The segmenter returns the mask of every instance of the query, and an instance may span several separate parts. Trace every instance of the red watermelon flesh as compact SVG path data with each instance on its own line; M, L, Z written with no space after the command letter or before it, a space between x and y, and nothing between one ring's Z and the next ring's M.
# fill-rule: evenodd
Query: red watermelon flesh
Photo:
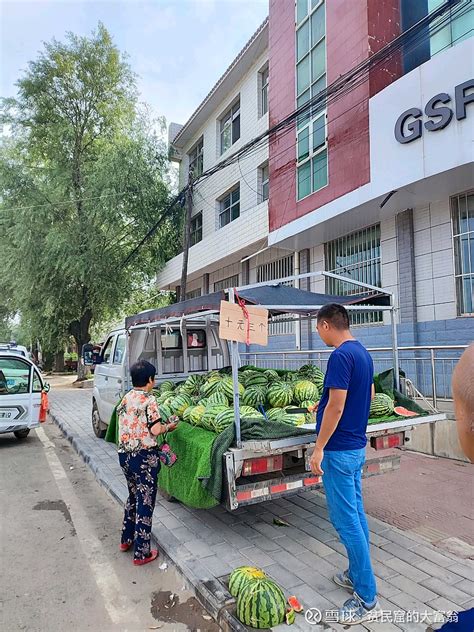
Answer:
M399 416L406 417L415 417L419 415L415 412L411 411L404 407L399 406L394 408L394 413Z

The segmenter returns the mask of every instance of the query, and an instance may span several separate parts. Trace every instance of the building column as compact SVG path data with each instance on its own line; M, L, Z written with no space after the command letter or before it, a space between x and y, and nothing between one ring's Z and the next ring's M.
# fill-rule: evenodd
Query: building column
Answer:
M312 340L311 335L311 319L303 318L301 321L301 349L304 350L310 349ZM304 249L298 252L299 258L299 274L310 273L310 249ZM305 291L310 291L311 287L311 282L310 277L306 279L300 279L299 288Z
M202 294L205 295L209 294L209 273L204 273L202 279L203 279L202 284Z
M396 215L396 230L398 254L399 280L399 327L402 331L400 333L406 333L408 339L403 340L403 344L409 343L411 338L411 343L416 345L416 336L415 325L417 318L417 305L416 288L415 265L415 251L413 217L413 209L408 209Z
M241 285L249 285L250 283L250 260L248 259L241 263Z

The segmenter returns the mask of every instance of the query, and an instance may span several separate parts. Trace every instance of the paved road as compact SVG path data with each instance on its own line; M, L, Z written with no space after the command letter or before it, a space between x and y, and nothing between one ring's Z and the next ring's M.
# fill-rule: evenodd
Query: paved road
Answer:
M0 629L10 632L24 630L41 632L101 630L139 631L153 629L168 631L193 630L217 630L189 590L184 588L184 581L172 567L160 571L158 562L142 568L133 567L130 553L121 553L118 549L119 533L122 511L118 504L98 485L90 470L78 456L57 427L51 424L32 432L26 440L21 442L9 435L0 435L1 527L1 548L0 599L4 601Z
M286 498L242 508L229 514L221 506L208 511L196 510L159 498L154 516L154 533L176 564L197 588L210 585L222 587L226 575L238 565L249 564L260 566L290 594L297 594L305 607L331 611L347 598L347 594L332 583L332 575L347 565L344 551L328 518L324 497L320 493L311 491ZM473 550L466 541L460 556L431 546L428 535L423 538L410 530L402 531L388 523L369 517L372 555L382 609L393 617L391 622L359 625L352 628L351 632L374 630L378 632L426 632L427 624L406 619L414 613L465 609L473 604L474 563L464 557ZM52 414L99 479L121 503L127 494L123 478L118 466L115 447L93 436L90 425L90 392L65 389L52 390ZM404 483L408 503L404 503L393 474L366 480L363 485L369 489L373 482L385 480L384 498L380 495L379 507L390 506L389 518L402 516L408 508L415 509L416 494L433 493L440 495L442 491L419 487L413 477ZM472 477L473 466L468 465L462 485L468 485L465 491L459 491L457 511L465 514L467 507L471 506L469 472ZM308 626L300 616L293 630L323 630L320 626ZM276 528L273 520L282 516L290 527ZM439 529L444 528L443 513L439 518ZM405 620L393 620L401 612ZM335 624L330 629L342 630L342 626Z

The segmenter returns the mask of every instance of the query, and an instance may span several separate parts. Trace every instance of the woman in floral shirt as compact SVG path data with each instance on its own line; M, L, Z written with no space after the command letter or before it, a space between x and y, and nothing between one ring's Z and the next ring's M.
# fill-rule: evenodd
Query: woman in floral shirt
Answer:
M142 360L134 364L130 369L133 389L124 396L117 409L119 428L119 461L127 481L129 496L126 502L120 549L126 552L134 542L134 565L142 565L157 559L158 551L150 548L152 519L157 490L157 480L160 464L156 436L175 429L176 423L164 423L160 421L160 414L156 400L151 391L154 384L156 369L151 363Z

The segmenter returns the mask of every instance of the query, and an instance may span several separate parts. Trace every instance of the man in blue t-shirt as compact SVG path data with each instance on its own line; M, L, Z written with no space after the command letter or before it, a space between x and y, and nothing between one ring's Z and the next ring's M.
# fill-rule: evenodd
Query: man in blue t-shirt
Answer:
M330 519L347 551L350 566L347 570L334 576L335 583L349 590L353 595L339 611L339 623L356 624L374 617L379 609L376 592L376 585L370 559L368 527L363 505L361 485L362 468L365 460L366 432L371 401L374 393L373 382L374 369L371 357L363 345L354 338L350 332L348 313L343 306L336 304L325 305L318 313L317 330L325 345L335 348L328 361L323 391L317 410L317 439L311 459L312 473L322 475Z

